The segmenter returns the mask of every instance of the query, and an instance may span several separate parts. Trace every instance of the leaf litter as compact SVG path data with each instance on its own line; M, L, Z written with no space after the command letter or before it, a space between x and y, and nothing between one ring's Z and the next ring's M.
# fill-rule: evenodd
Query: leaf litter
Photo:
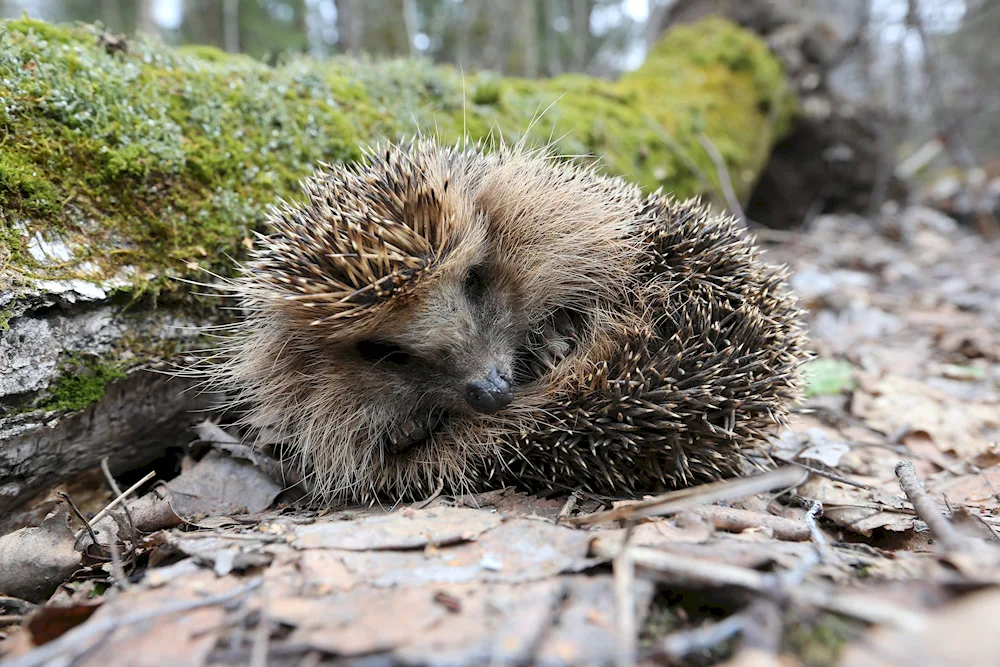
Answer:
M774 472L653 497L610 499L585 494L532 496L510 488L460 497L439 496L403 508L349 507L319 512L300 505L284 489L299 483L264 453L251 450L211 422L199 426L199 438L214 445L198 460L188 459L180 475L143 492L127 491L120 502L84 528L61 499L44 499L49 516L38 526L0 537L0 646L4 665L319 664L357 660L389 665L578 664L884 665L993 664L999 648L989 626L1000 611L1000 260L996 247L957 226L930 225L926 217L905 211L888 223L826 215L812 223L807 244L787 235L767 242L771 259L788 262L806 306L815 352L807 401L773 443Z

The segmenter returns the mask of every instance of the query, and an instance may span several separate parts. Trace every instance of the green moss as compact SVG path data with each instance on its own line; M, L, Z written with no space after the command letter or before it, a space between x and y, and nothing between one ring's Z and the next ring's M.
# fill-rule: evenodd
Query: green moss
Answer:
M0 310L0 332L8 331L10 327L9 323L14 315L14 309L10 305L5 308Z
M831 667L837 664L840 652L848 641L860 634L860 625L835 615L824 613L815 618L804 618L792 612L786 615L783 639L784 649L794 654L806 667Z
M51 392L50 397L36 408L44 410L78 410L103 397L107 386L111 381L124 377L125 373L115 366L103 363L98 359L90 357L86 358L75 355L63 366L63 373Z
M58 212L56 187L49 181L40 175L42 169L36 166L17 161L16 154L0 154L0 207L24 215L52 215Z
M32 19L26 16L19 19L11 19L0 24L0 31L8 31L24 34L32 34L50 42L65 44L75 41L71 30L50 24L43 21Z
M714 178L714 170L696 141L702 129L723 152L740 193L744 194L789 116L781 68L759 39L718 19L673 31L640 70L615 83L572 74L541 82L470 73L420 60L373 61L338 58L320 62L298 57L275 67L209 47L168 48L156 41L133 40L127 53L110 54L98 44L100 29L90 26L61 27L21 18L0 23L0 239L18 273L29 278L72 278L74 262L41 266L25 251L28 237L39 231L64 237L79 255L110 277L126 266L137 267L134 291L175 289L171 277L190 273L196 265L223 272L230 268L229 256L240 256L251 229L260 229L268 203L298 196L298 184L319 162L336 163L359 159L359 145L424 131L451 143L467 132L474 141L501 134L508 142L519 138L530 128L530 144L550 141L559 154L601 156L600 168L609 173L625 175L649 190L661 186L684 197L712 188L692 173L691 163Z

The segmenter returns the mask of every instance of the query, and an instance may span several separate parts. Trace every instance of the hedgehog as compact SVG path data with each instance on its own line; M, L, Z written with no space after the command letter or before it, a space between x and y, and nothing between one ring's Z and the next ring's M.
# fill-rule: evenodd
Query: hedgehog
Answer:
M242 315L213 355L209 381L244 408L240 421L257 440L277 441L319 499L327 502L414 498L445 488L456 494L510 485L534 492L575 489L616 496L676 488L733 476L767 464L766 442L774 427L783 424L800 393L799 364L805 357L800 312L786 284L785 269L767 265L733 218L714 214L696 200L678 201L659 192L647 195L624 179L602 175L594 165L521 146L441 145L430 138L371 146L354 165L323 165L303 183L303 201L271 206L266 230L225 288L238 299Z

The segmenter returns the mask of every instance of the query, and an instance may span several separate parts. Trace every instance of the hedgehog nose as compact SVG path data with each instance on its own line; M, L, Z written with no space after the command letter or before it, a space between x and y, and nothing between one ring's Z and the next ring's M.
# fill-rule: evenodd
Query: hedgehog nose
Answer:
M469 383L466 387L466 398L469 405L478 412L489 414L497 412L513 401L513 395L509 380L495 368L491 368L485 378L479 379Z

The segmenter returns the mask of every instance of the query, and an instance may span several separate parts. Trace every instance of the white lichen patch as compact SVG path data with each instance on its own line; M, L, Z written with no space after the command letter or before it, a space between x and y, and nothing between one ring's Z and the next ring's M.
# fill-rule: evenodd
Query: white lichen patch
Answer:
M0 398L10 395L17 395L45 389L57 374L60 357L64 352L86 352L90 354L102 355L110 352L114 343L125 333L126 327L116 318L111 307L105 307L92 311L66 316L61 315L47 318L19 317L11 321L9 329L0 336Z
M107 292L102 286L89 281L76 279L68 280L38 280L35 285L36 289L46 293L59 296L66 301L73 303L80 301L95 301L107 298Z
M74 253L68 244L62 238L54 238L48 239L39 231L34 234L30 239L28 245L28 252L35 261L41 264L52 264L69 262L73 259Z

